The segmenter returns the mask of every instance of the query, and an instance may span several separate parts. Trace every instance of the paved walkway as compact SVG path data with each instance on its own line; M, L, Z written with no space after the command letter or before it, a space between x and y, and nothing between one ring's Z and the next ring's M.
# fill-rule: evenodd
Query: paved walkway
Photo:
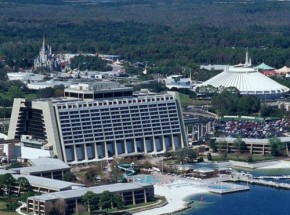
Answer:
M18 202L22 204L21 206L16 209L16 212L21 215L28 215L25 213L21 212L21 209L27 206L26 203L22 202Z

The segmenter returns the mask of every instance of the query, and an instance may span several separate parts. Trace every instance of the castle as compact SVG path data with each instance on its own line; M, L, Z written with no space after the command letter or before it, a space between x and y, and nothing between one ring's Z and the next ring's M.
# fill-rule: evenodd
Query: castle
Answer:
M51 46L45 44L45 38L43 38L42 48L41 49L39 53L39 55L34 61L34 69L36 69L40 67L47 67L52 71L60 71L60 60L53 55L52 52Z

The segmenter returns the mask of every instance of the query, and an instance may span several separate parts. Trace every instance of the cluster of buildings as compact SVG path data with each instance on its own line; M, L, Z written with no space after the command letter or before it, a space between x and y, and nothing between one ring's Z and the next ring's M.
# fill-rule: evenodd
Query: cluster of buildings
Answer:
M21 160L29 164L29 166L10 170L0 170L0 174L12 173L15 178L25 176L32 186L34 191L42 195L29 197L27 203L27 212L35 214L47 214L48 207L59 201L65 201L66 209L66 215L77 211L82 197L88 190L98 194L106 190L120 194L125 204L138 204L153 200L154 196L154 190L153 185L136 183L118 184L87 188L80 184L61 181L64 175L70 171L70 166L79 164L96 162L104 159L109 160L116 156L130 156L148 154L161 154L168 150L174 150L188 145L179 98L176 93L154 93L144 90L137 93L130 87L124 87L115 82L107 82L103 81L92 84L77 84L65 89L63 98L37 99L33 100L16 98L14 101L7 140L3 140L0 144L0 152L10 161L14 159Z
M0 142L0 156L10 160L16 159L28 162L30 166L9 170L0 170L0 174L12 173L15 178L25 175L35 191L43 195L29 197L27 204L27 212L35 214L47 214L49 203L54 204L61 199L66 202L66 214L77 212L82 197L88 190L98 194L106 190L120 194L126 204L146 203L154 198L154 190L153 185L135 183L106 185L106 186L87 188L80 184L61 181L62 177L70 170L70 166L112 159L116 156L133 156L147 154L162 154L167 151L174 150L188 146L188 137L178 94L174 92L154 93L144 90L134 93L132 87L124 87L117 83L106 80L87 83L71 82L62 83L65 87L64 96L59 98L33 99L15 98L13 105L8 134L8 140ZM274 99L285 96L289 89L267 77L252 67L247 53L245 63L225 68L223 72L198 86L204 86L211 85L218 88L225 87L236 87L242 94ZM51 47L45 45L44 41L38 58L35 59L35 68L44 66L55 70L61 67L61 60L55 58L51 52ZM178 74L162 80L168 89L177 88L193 89L193 83L190 78L184 78ZM247 140L247 144L252 153L258 153L269 154L269 148L266 143ZM191 135L198 138L203 134L203 130L210 131L212 123L207 121L204 125L196 127L194 119L190 119L185 122L197 131ZM11 81L20 75L23 81L39 81L45 78L33 73L11 74L7 74ZM103 74L96 74L86 70L85 74L78 72L76 76L83 76L87 78L102 79ZM61 83L50 81L31 85L31 89L42 89L36 85L46 82L45 87ZM99 55L100 57L114 61L119 56L111 56ZM229 140L227 147L233 148L233 140ZM121 63L117 61L116 68L122 68ZM75 75L72 71L70 75Z
M26 210L28 214L43 215L49 214L53 210L58 213L60 209L58 204L61 202L62 212L64 214L69 214L78 213L80 207L84 204L81 199L83 195L90 191L96 194L100 194L105 191L108 191L112 193L119 194L122 198L125 205L134 205L142 203L146 203L154 200L154 188L152 184L130 183L118 183L109 185L86 187L83 184L63 181L62 178L67 172L70 172L70 167L59 159L49 158L42 157L42 158L31 159L27 161L28 167L14 168L7 170L0 169L0 175L10 173L16 180L23 177L28 180L33 192L37 193L39 194L28 198ZM19 185L16 183L12 188L12 193L19 193Z
M18 80L24 82L30 90L31 89L36 90L63 85L64 87L68 87L71 85L86 80L84 81L103 80L101 79L110 80L123 80L124 78L119 76L126 71L124 67L122 62L119 61L120 57L119 55L115 55L93 54L82 54L80 55L87 56L98 57L107 62L112 66L112 71L81 71L78 69L71 69L70 67L72 59L80 54L59 54L56 55L52 53L52 48L45 43L45 38L43 38L42 46L38 56L34 60L34 66L33 70L44 67L48 68L52 72L48 75L38 74L33 72L32 70L28 70L19 72L11 72L7 74L9 80L13 81ZM131 81L134 81L135 77L131 77Z

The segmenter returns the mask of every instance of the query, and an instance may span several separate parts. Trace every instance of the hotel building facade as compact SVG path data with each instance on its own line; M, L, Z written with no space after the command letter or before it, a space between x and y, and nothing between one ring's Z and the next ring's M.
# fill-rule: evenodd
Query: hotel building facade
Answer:
M100 159L107 159L114 156L120 156L144 154L156 154L165 152L167 150L175 150L188 145L187 141L180 103L178 98L178 94L174 93L153 94L148 92L145 92L133 95L133 89L129 87L120 87L118 84L109 82L105 83L102 82L94 86L87 84L79 84L65 90L65 97L61 98L55 98L31 100L17 98L14 101L8 135L9 139L19 138L23 135L30 135L35 138L47 141L47 148L53 149L53 153L65 162L69 164L98 161Z

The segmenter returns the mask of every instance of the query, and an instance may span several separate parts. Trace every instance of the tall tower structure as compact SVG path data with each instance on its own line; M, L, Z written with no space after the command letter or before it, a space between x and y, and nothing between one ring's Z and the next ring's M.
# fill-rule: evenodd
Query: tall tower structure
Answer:
M101 82L94 86L86 84L80 84L71 88L65 89L65 98L32 100L32 101L24 99L15 99L14 101L8 136L10 138L19 138L22 134L31 135L46 140L49 146L53 148L54 153L68 164L87 162L93 162L103 158L108 159L114 156L122 156L144 154L158 154L163 153L168 150L175 150L188 145L179 98L177 93L150 94L150 93L133 94L132 88L116 86L116 83L105 83Z

